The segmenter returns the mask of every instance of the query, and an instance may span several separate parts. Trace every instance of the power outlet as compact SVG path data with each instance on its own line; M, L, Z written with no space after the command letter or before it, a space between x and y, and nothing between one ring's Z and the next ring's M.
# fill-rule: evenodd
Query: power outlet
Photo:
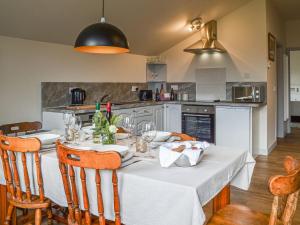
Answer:
M178 85L171 85L171 89L175 90L173 91L178 91L179 87L178 89Z
M138 91L138 87L136 86L132 86L131 89L132 92L137 92Z

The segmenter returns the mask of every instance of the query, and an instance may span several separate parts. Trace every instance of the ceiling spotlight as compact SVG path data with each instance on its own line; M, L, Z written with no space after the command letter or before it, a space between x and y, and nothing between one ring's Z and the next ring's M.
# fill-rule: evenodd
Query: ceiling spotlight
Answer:
M202 19L203 18L199 17L194 19L190 22L189 31L193 32L191 31L197 31L201 29L202 27Z

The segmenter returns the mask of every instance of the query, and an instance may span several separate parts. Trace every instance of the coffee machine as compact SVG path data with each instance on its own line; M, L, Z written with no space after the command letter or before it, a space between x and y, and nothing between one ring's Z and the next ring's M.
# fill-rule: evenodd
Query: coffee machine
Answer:
M86 91L80 88L75 88L71 90L71 105L83 105L86 98Z

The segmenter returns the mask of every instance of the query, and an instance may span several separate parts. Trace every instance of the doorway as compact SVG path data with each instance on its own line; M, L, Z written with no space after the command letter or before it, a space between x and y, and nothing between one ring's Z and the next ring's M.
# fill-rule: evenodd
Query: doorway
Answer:
M289 66L290 82L289 87L290 93L290 115L291 127L296 127L300 128L300 49L294 49L289 51Z
M290 108L289 92L290 88L289 87L289 58L283 47L281 45L277 46L277 60L276 58L277 64L277 69L276 67L277 73L277 137L283 138L287 135L286 134L290 133L290 117L289 106Z

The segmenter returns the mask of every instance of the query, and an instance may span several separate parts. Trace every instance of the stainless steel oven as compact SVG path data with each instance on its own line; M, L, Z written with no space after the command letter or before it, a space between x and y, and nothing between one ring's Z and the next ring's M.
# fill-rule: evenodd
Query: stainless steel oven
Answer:
M215 110L214 106L209 106L187 105L183 105L182 108L182 132L196 138L200 141L206 141L210 143L215 143Z

